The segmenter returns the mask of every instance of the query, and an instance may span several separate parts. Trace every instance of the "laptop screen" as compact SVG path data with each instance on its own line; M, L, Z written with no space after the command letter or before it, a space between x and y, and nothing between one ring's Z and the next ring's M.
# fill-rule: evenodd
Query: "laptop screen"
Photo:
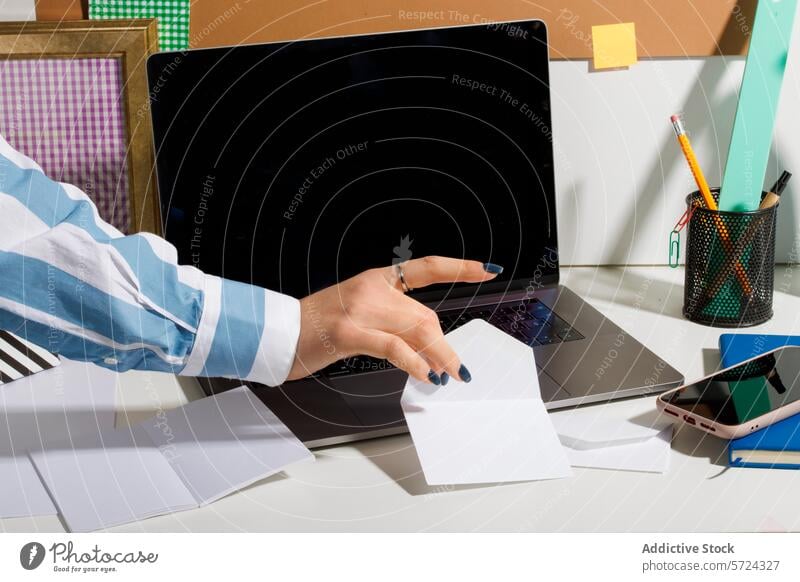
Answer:
M431 254L500 263L506 270L496 281L481 285L440 285L425 297L460 296L552 282L557 276L553 162L546 28L540 21L530 21L156 54L147 62L165 237L178 247L180 261L213 274L259 285L299 297L369 269Z

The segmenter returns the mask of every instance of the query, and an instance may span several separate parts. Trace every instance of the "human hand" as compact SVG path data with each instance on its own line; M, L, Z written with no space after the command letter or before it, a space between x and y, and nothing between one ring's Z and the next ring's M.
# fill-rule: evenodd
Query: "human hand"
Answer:
M300 300L301 328L294 362L289 374L289 380L305 377L336 361L356 355L366 355L386 359L415 378L435 384L446 384L451 376L469 382L470 374L445 339L436 312L405 295L396 268L391 266L367 270L337 285L329 287ZM401 263L406 285L414 289L437 283L460 282L476 283L491 280L502 272L502 267L489 263L434 256L430 256Z

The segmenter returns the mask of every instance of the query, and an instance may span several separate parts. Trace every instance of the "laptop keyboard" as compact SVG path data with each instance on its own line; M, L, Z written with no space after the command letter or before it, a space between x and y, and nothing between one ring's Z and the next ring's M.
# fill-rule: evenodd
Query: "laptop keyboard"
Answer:
M583 339L583 335L539 300L531 299L526 304L516 303L491 307L480 306L465 310L439 312L439 316L443 332L447 333L476 318L484 319L519 340L533 347ZM323 371L329 376L339 376L357 373L380 371L394 368L388 361L367 356L356 356L335 363Z

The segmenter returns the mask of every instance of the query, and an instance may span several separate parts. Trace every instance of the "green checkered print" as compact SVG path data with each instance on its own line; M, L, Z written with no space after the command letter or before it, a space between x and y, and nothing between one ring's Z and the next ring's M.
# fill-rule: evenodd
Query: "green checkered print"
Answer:
M89 19L153 18L158 18L159 47L163 51L188 49L189 44L189 12L190 0L89 0Z

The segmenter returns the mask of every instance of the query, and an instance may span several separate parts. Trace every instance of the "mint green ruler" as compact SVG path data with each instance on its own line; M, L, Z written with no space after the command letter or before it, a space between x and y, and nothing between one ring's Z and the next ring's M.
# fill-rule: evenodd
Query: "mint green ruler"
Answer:
M788 48L798 0L759 0L743 77L719 202L719 210L738 211L748 211L758 208L764 183L779 97L788 55Z

